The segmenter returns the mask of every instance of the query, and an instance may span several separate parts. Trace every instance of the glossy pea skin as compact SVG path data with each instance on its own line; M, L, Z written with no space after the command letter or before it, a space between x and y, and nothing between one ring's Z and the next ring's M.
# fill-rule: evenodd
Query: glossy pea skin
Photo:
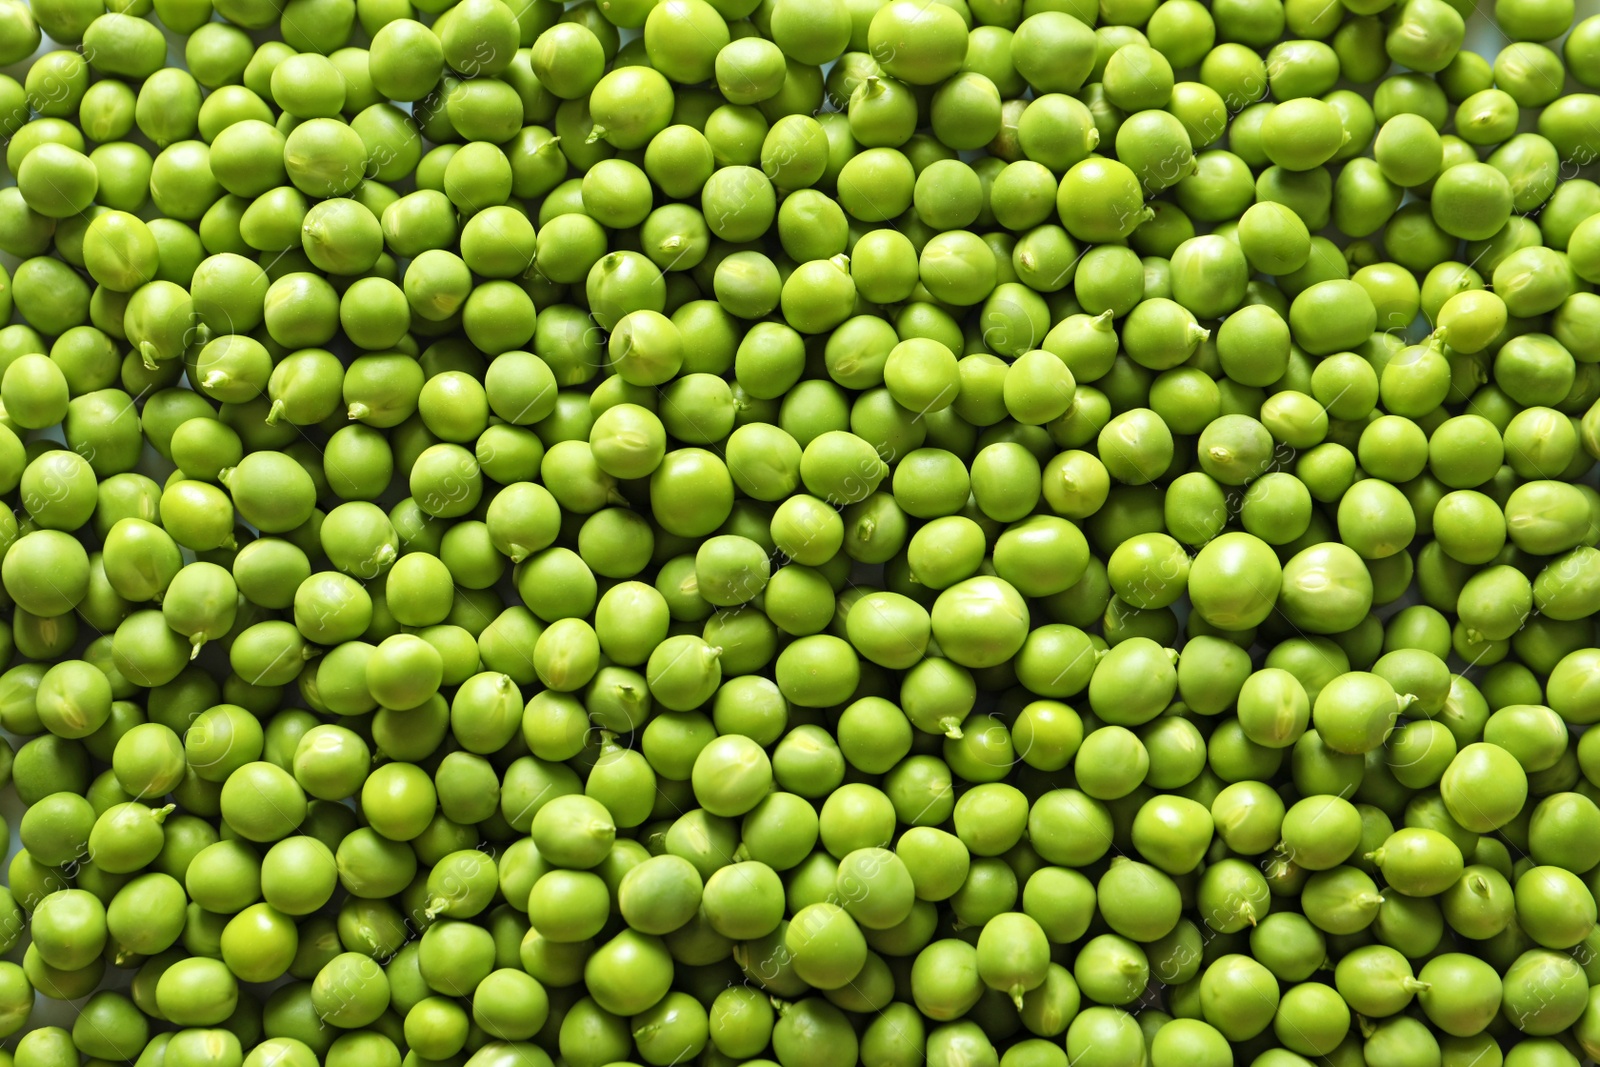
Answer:
M1577 173L1594 154L1597 81L1597 28L1560 0L1501 0L1497 56L1467 52L1464 13L1441 0L1036 3L693 0L579 5L238 0L95 3L0 1L0 96L14 188L0 198L0 433L0 581L11 610L0 636L0 768L23 804L1 926L32 947L0 980L0 1026L27 1067L90 1059L241 1064L618 1063L769 1056L784 1067L941 1063L1173 1067L1360 1055L1376 1067L1453 1066L1498 1048L1519 1067L1590 1057L1596 756L1597 498L1599 197ZM84 1003L70 1029L29 1020L34 993ZM102 987L105 963L133 969L127 995ZM169 69L152 14L185 56Z

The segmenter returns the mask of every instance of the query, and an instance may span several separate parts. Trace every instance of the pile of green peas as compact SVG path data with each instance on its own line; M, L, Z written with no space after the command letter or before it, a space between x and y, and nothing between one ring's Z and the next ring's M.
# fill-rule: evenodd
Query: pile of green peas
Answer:
M0 773L22 808L0 902L0 1067L1522 1067L1577 1067L1600 1056L1600 675L1600 183L1600 20L1549 0L1225 0L0 0L0 255ZM1472 17L1504 40L1493 60L1463 47Z

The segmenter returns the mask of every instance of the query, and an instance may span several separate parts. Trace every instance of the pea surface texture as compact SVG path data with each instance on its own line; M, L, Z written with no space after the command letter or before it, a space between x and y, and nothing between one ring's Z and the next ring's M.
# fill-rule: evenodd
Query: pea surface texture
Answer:
M1570 0L145 0L0 0L0 786L10 785L0 827L0 1067L1583 1067L1600 1049L1600 13Z

